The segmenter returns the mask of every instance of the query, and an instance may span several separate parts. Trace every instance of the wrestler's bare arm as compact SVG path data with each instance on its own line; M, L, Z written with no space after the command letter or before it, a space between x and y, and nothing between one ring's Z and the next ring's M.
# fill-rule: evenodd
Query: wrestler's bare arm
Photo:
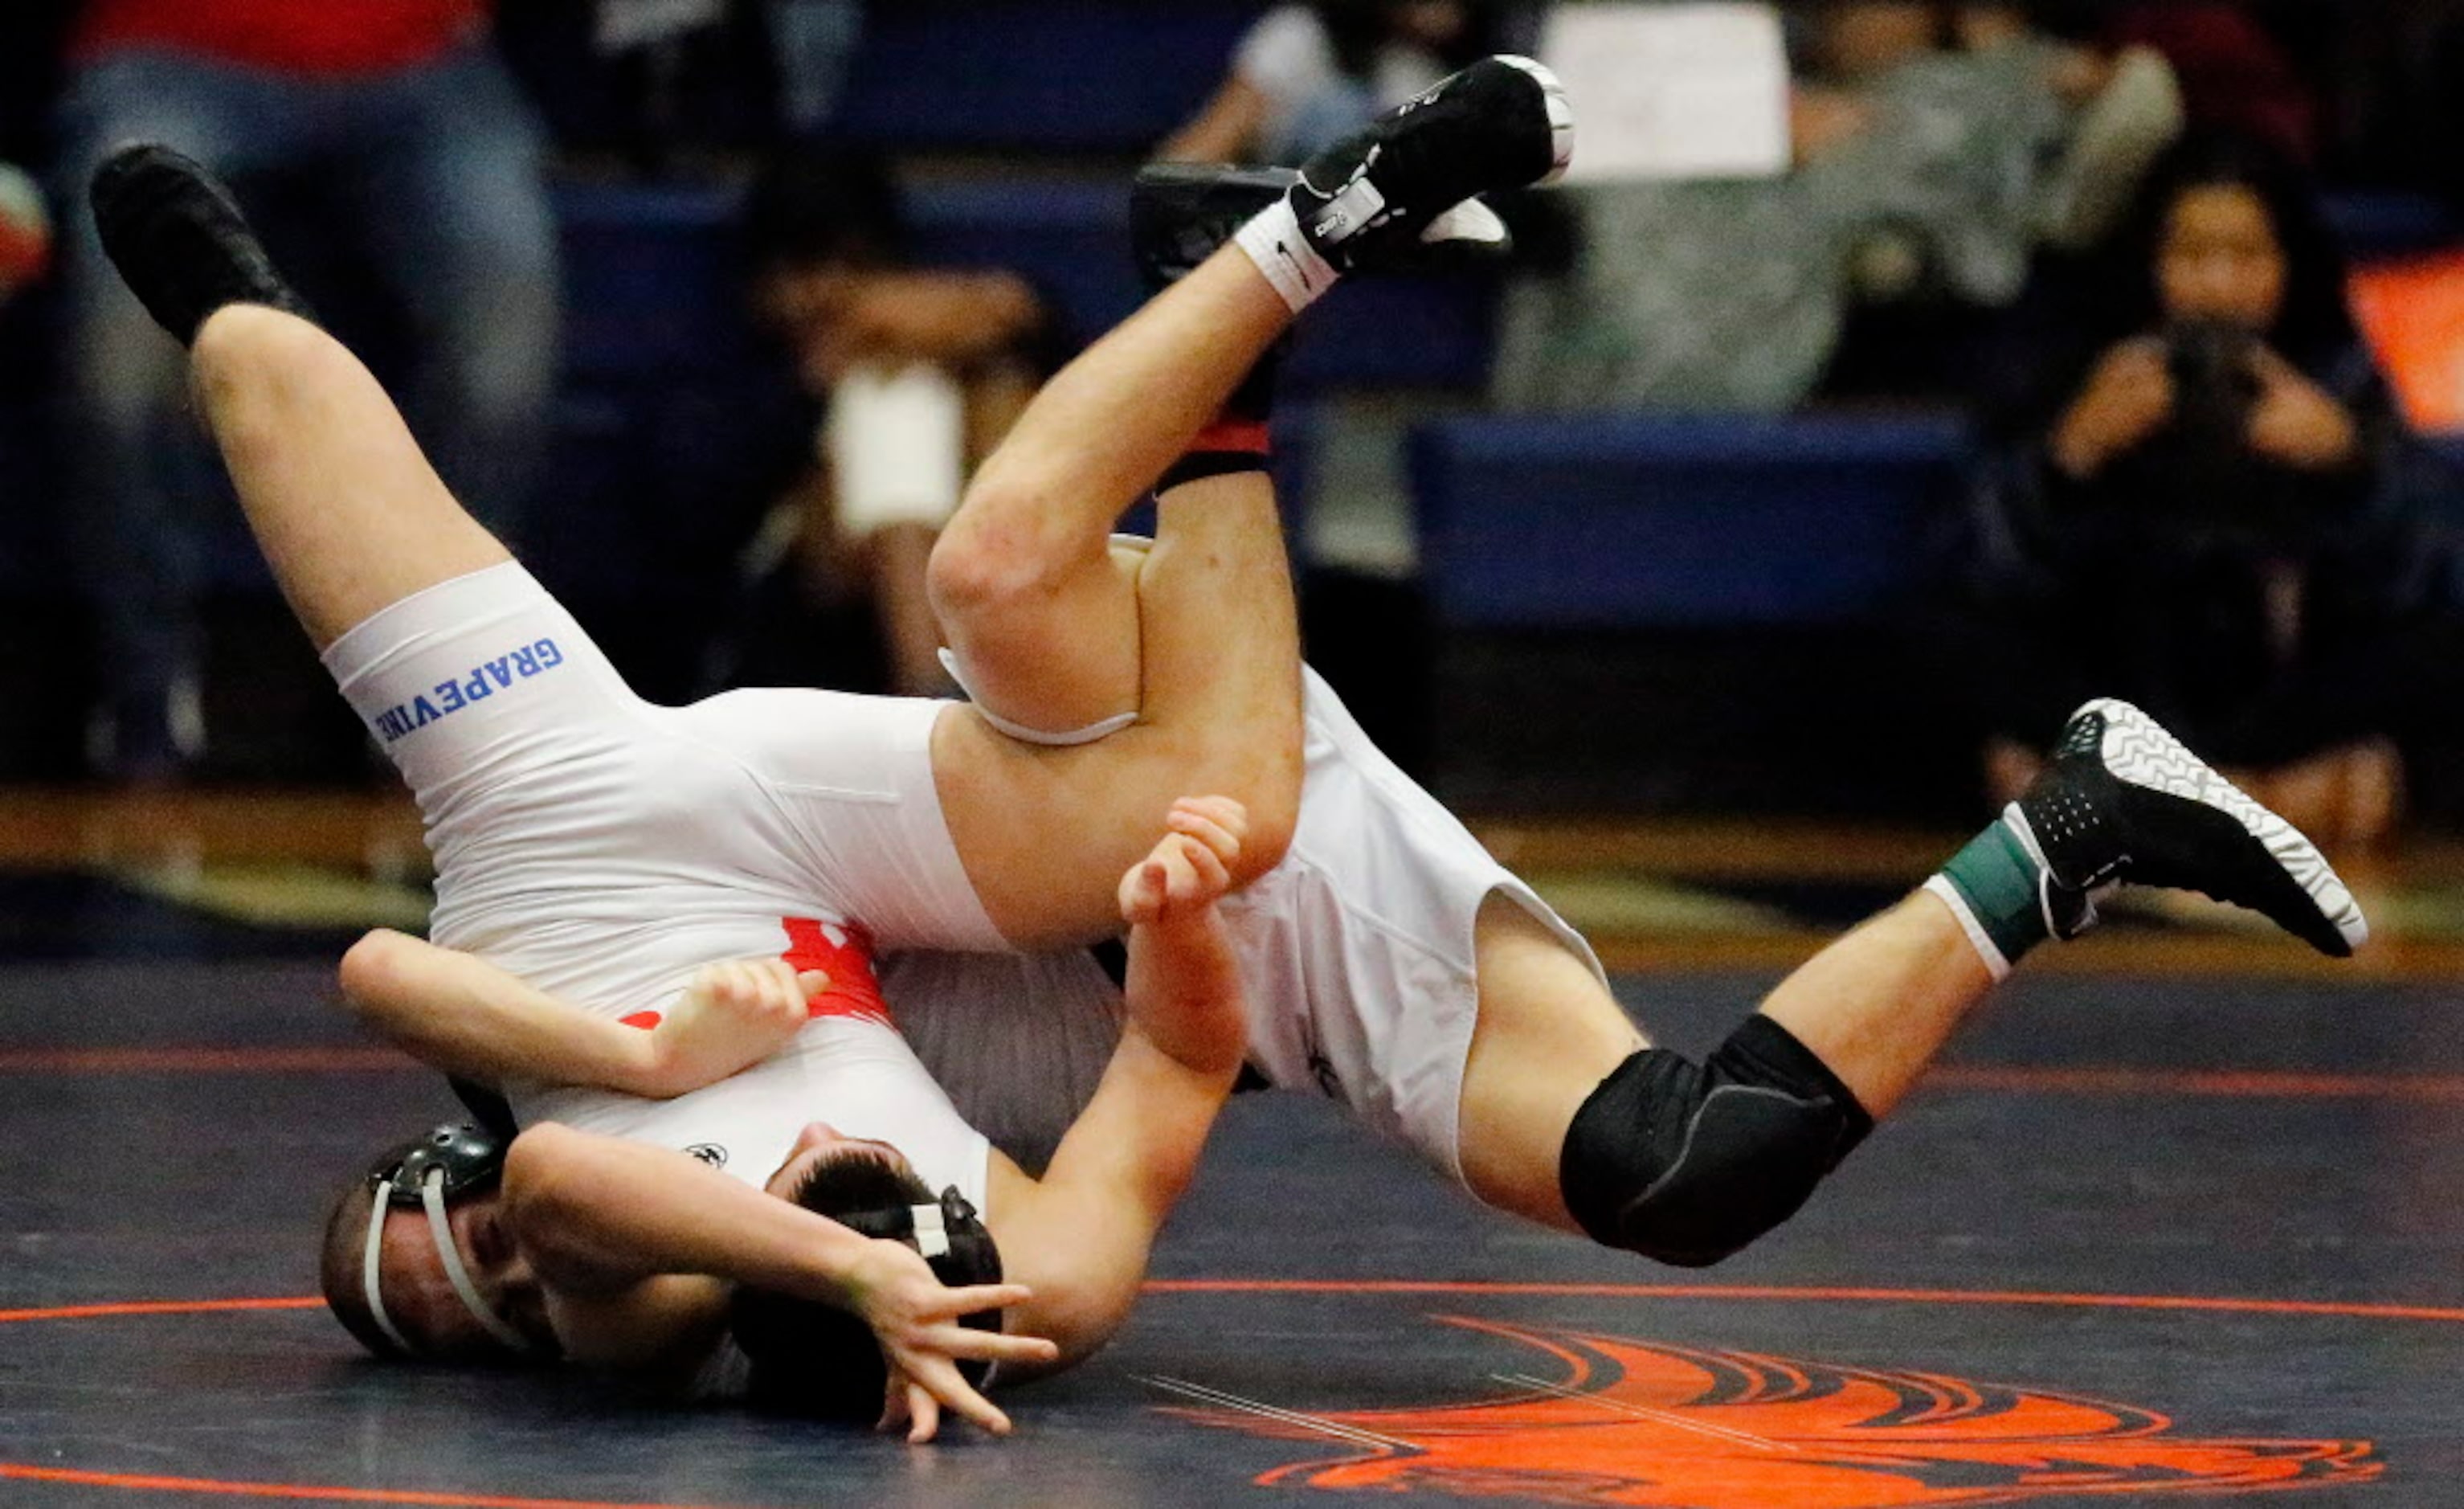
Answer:
M1043 1179L996 1209L1007 1273L1032 1287L1035 1297L1014 1313L1029 1331L1057 1342L1063 1367L1101 1348L1126 1318L1143 1282L1153 1240L1194 1172L1214 1121L1230 1093L1246 1051L1246 1022L1237 964L1216 902L1227 890L1246 819L1239 802L1213 796L1176 803L1170 821L1174 833L1121 881L1120 903L1131 931L1124 1035L1093 1098L1065 1137Z
M429 1066L492 1084L517 1077L551 1084L583 1084L653 1098L673 1098L719 1081L778 1051L806 1023L806 1002L828 982L818 970L799 974L781 959L733 961L706 966L649 1032L582 1010L473 956L381 928L365 936L344 955L340 975L345 999L372 1031Z
M959 1377L952 1359L990 1360L1016 1366L1048 1363L1056 1349L1033 1335L992 1333L960 1326L960 1315L1021 1304L1030 1294L1022 1283L944 1288L916 1252L896 1241L870 1239L673 1151L544 1122L516 1139L503 1174L507 1227L540 1280L559 1338L573 1360L638 1371L688 1365L702 1357L724 1322L730 1288L738 1282L838 1305L870 1325L891 1365L944 1406L995 1431L1007 1430L1006 1418Z

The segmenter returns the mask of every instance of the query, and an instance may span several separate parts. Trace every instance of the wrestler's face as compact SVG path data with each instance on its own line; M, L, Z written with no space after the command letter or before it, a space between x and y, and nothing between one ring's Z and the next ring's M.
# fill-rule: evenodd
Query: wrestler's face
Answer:
M766 1191L780 1198L790 1198L813 1167L838 1157L857 1153L879 1158L902 1172L913 1172L904 1154L888 1143L847 1137L826 1122L816 1122L805 1125L785 1159L764 1185Z
M420 1358L456 1363L506 1357L507 1349L470 1313L451 1284L424 1209L396 1208L387 1212L381 1246L382 1293L387 1314ZM552 1353L557 1345L538 1279L503 1220L501 1195L492 1190L456 1199L447 1209L448 1224L473 1286L491 1310L538 1346Z
M2165 312L2171 320L2218 320L2258 333L2273 328L2281 310L2288 277L2287 260L2265 203L2250 189L2236 185L2195 186L2182 192L2171 207L2159 251L2157 276Z

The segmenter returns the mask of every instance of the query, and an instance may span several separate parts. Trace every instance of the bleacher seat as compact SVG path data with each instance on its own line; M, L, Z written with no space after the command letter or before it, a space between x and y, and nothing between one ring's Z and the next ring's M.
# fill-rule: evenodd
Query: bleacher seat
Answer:
M1967 447L1965 426L1951 417L1479 417L1434 422L1413 435L1411 460L1420 528L1423 576L1441 623L1467 628L1545 628L1819 625L1869 616L1911 584L1925 507L1959 482Z
M2464 216L2445 201L2419 193L2389 191L2340 191L2325 196L2326 216L2350 259L2364 262L2448 248L2464 241Z
M567 275L567 369L583 378L707 369L743 360L742 267L735 224L741 194L729 186L570 183L557 189ZM918 259L930 265L1011 268L1054 299L1074 342L1089 342L1132 313L1144 296L1128 257L1126 186L1118 179L1047 176L928 181L907 196ZM1304 325L1286 376L1295 389L1363 387L1478 389L1485 383L1493 349L1494 286L1482 279L1361 279L1339 290Z
M1087 0L1067 6L1014 3L922 4L870 7L835 129L898 150L1080 151L1128 155L1142 153L1194 113L1223 77L1238 40L1264 7L1260 0L1195 0L1173 4Z

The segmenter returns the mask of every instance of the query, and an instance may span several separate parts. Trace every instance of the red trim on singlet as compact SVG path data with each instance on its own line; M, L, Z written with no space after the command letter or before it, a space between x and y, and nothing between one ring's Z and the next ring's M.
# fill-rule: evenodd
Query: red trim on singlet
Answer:
M873 968L871 937L859 925L849 922L824 923L815 919L781 919L791 945L782 956L797 971L821 970L829 976L828 988L809 1002L809 1016L859 1017L887 1027L894 1025Z
M828 986L807 1002L809 1018L838 1017L864 1020L895 1029L872 965L872 944L869 934L858 924L784 917L780 921L790 944L780 956L800 972L819 970L828 975ZM649 1009L619 1018L623 1025L649 1031L663 1020L661 1011Z

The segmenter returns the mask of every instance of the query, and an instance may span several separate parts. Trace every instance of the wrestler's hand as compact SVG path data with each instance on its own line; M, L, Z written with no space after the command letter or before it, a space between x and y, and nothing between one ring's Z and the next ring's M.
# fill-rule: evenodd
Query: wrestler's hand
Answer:
M887 1431L905 1424L912 1444L933 1440L945 1407L994 1434L1007 1434L1011 1421L960 1375L955 1360L963 1359L1025 1365L1053 1363L1059 1349L1050 1340L973 1329L959 1323L960 1316L1015 1305L1031 1298L1028 1287L1014 1283L950 1288L942 1285L923 1257L902 1242L875 1238L850 1267L844 1279L849 1306L871 1327L888 1365L885 1407L875 1430Z
M663 1096L678 1096L712 1084L766 1058L785 1045L808 1020L808 1001L828 987L828 976L821 971L798 972L782 958L723 962L703 967L650 1032L650 1081Z
M1124 875L1118 897L1123 921L1133 927L1181 928L1212 919L1215 903L1232 887L1228 866L1237 860L1248 827L1244 806L1226 796L1184 797L1175 802L1167 817L1168 833L1149 855Z

